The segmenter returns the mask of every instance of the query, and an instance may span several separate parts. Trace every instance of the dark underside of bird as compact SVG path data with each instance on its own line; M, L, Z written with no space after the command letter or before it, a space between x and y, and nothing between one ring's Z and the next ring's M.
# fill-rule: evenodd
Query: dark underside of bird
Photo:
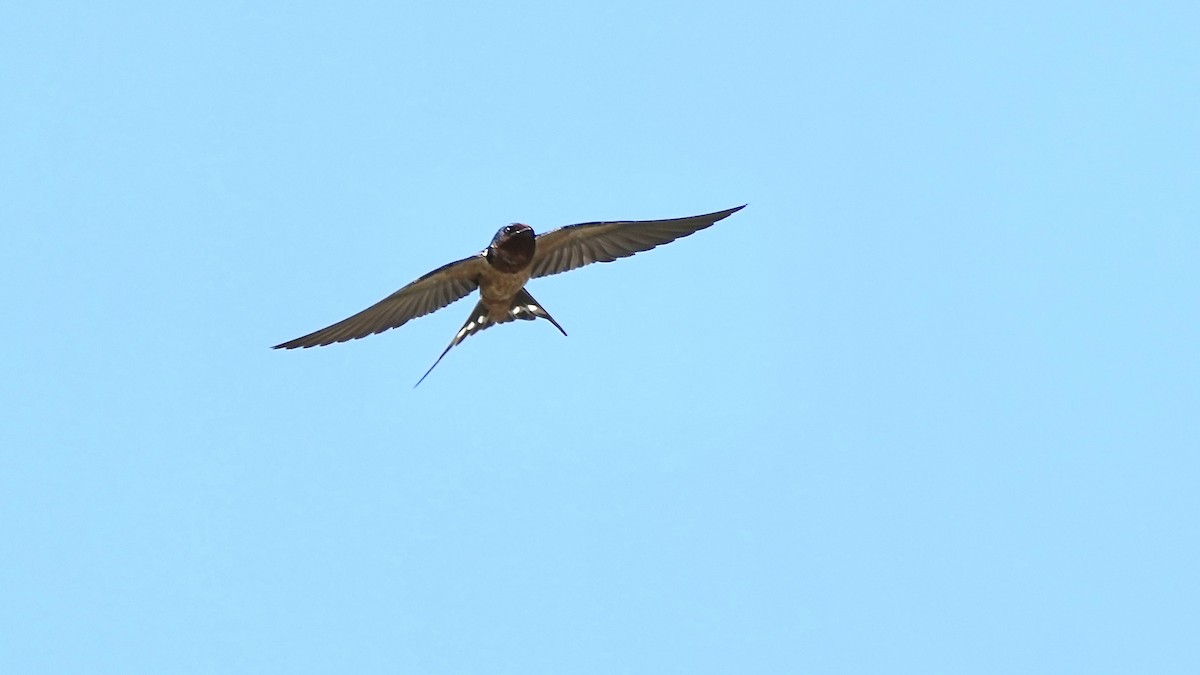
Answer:
M470 336L491 326L517 320L546 319L566 336L566 332L524 287L530 279L562 273L595 262L609 262L649 250L706 228L742 209L745 205L713 213L667 220L590 222L566 226L538 235L528 225L516 223L500 228L486 249L477 254L445 265L423 276L357 314L300 338L276 345L275 350L322 346L364 337L398 327L413 319L436 311L479 290L480 298L467 320L446 348L417 384L421 383L452 348Z

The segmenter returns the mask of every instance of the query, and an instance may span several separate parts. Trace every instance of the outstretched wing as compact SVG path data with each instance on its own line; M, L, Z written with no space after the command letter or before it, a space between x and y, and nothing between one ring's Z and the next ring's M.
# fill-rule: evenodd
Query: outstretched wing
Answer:
M742 209L744 205L735 208L708 214L668 220L599 222L571 225L540 234L536 239L536 251L532 266L532 277L536 278L566 272L594 262L609 262L648 250L708 227Z
M412 319L438 310L466 296L478 288L480 274L487 262L481 253L471 257L448 264L423 276L370 307L342 321L307 335L273 347L286 349L314 347L361 338L400 326Z

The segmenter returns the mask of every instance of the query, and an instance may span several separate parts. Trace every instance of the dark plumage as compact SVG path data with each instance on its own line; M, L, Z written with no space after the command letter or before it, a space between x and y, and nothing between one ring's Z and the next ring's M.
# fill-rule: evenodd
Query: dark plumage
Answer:
M609 262L648 250L708 227L742 209L745 205L719 212L671 220L594 222L567 226L535 236L530 226L517 223L500 228L487 248L478 254L443 266L423 276L361 312L325 328L273 347L287 349L314 347L360 338L400 326L412 319L438 310L480 289L480 299L467 321L425 376L436 366L448 351L467 337L492 325L519 319L524 320L547 319L566 336L565 331L523 287L529 279L561 273L595 262Z

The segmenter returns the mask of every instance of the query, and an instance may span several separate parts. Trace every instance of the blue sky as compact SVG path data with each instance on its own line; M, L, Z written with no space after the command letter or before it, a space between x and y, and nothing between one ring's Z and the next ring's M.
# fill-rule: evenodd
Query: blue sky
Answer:
M6 3L0 10L0 286L6 333L0 377L0 671L15 673L828 673L1197 672L1200 481L1200 223L1195 200L1200 178L1200 13L1193 3L618 3L476 3ZM469 301L367 340L292 353L267 349L355 312L438 265L479 251L499 226L521 220L539 231L586 220L673 218L750 204L713 228L640 256L530 283L530 289L571 335L538 321L492 329L456 347L418 390L411 388L470 312Z

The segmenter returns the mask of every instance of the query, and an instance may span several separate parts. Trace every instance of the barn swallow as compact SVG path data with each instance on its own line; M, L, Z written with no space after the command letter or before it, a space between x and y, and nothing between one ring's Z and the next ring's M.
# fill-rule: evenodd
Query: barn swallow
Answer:
M450 350L468 337L491 326L517 320L546 319L565 336L565 329L523 288L530 279L562 273L595 262L609 262L654 248L708 227L742 209L744 205L719 212L669 220L593 222L566 226L538 235L526 224L514 223L499 229L486 249L475 255L443 266L423 276L361 312L320 330L274 347L288 349L322 346L364 337L398 327L413 319L439 310L479 289L480 299L464 324L435 362L414 387L419 385Z

